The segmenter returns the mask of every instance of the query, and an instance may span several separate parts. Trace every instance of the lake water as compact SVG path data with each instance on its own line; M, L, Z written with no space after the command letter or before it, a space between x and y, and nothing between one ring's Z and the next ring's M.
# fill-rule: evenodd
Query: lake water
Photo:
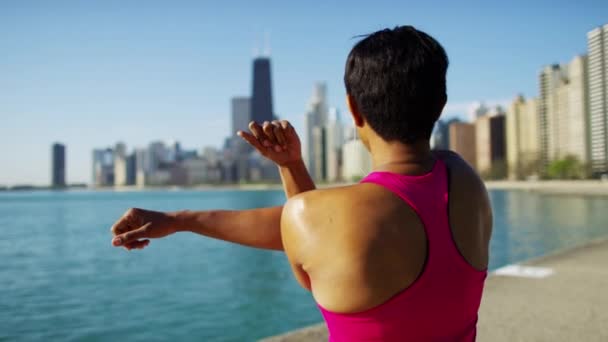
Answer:
M144 251L127 251L110 246L109 227L129 207L141 207L158 210L197 209L238 209L277 205L285 200L281 191L234 191L52 192L0 192L0 340L107 341L250 341L322 321L310 294L298 287L282 253L252 249L185 233L154 241ZM495 225L491 249L491 269L608 235L608 198L573 196L553 196L521 191L491 191L495 216Z

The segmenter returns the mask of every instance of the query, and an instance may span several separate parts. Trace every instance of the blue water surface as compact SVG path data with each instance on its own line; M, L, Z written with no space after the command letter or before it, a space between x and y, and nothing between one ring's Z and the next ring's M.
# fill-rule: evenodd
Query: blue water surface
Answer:
M318 322L322 319L309 293L299 288L282 253L258 250L213 240L189 233L179 233L167 238L153 241L146 250L130 252L110 246L110 226L129 206L160 210L195 209L239 209L279 205L285 200L282 191L181 191L104 192L82 191L56 192L0 192L0 340L105 341L251 341ZM495 223L491 249L491 269L585 242L598 237L608 236L608 229L604 221L608 212L608 198L576 196L554 196L522 191L491 191Z

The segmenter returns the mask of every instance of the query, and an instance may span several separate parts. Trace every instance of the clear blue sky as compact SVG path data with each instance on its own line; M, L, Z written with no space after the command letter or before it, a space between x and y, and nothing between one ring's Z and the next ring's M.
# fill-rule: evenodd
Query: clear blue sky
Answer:
M536 74L544 64L569 61L574 55L586 52L586 32L608 21L608 1L502 1L491 4L487 2L407 1L212 1L21 1L0 0L0 184L32 183L47 184L50 178L50 146L56 140L68 145L68 182L89 182L91 173L91 149L124 141L129 147L142 146L153 140L178 140L186 147L220 146L230 131L230 97L250 93L251 67L254 47L261 44L265 31L270 35L275 111L281 117L291 120L297 128L302 126L303 116L313 83L319 80L327 82L330 104L341 109L346 120L342 79L344 60L354 42L352 36L402 24L411 24L429 33L445 46L451 61L448 77L449 99L444 116L462 115L471 102L482 100L492 103L505 103L519 92L531 97L537 94Z

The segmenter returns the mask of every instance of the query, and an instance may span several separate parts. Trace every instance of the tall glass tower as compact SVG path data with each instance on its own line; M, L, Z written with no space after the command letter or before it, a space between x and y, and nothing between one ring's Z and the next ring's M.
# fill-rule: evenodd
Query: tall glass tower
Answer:
M261 124L265 121L272 121L274 117L272 98L271 70L270 59L266 57L259 57L254 59L253 66L252 94L251 101L251 120L255 121Z
M58 143L52 144L52 175L51 175L53 187L66 187L65 172L66 156L65 154L66 150L65 145Z

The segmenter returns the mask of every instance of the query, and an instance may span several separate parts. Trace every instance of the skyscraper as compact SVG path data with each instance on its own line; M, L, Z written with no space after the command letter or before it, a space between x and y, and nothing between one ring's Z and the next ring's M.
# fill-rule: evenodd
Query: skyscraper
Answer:
M110 147L105 149L97 149L93 150L93 184L96 186L110 186L114 185L114 152Z
M323 178L322 166L316 164L325 164L323 157L324 153L315 153L315 145L317 145L316 151L322 151L318 148L322 134L318 133L314 133L317 127L321 129L325 128L327 124L328 110L326 95L327 89L326 84L322 82L314 84L313 93L309 102L304 124L305 128L304 139L304 159L313 179L319 180Z
M560 121L561 157L570 156L574 156L582 163L586 165L589 161L589 119L588 115L589 111L588 90L587 86L588 82L588 59L586 55L580 55L573 58L571 62L567 65L567 80L563 83L559 89L561 102L560 107L561 120Z
M539 77L540 89L539 108L541 147L542 164L546 167L550 162L572 156L585 165L588 161L588 126L587 67L587 56L576 56L570 63L561 65L553 65L545 67L541 72Z
M608 173L608 23L602 27L598 27L587 33L588 53L588 78L590 134L589 144L590 148L591 169L594 174L604 174Z
M506 175L505 152L505 117L503 113L498 115L487 115L478 117L475 124L476 167L481 175L488 178L502 178Z
M326 160L327 162L326 153L327 149L326 148L327 143L326 134L326 127L315 126L312 130L312 156L313 154L312 163L313 167L309 170L313 176L313 179L321 180L325 180L327 176L326 171Z
M539 78L539 102L538 106L539 114L540 143L541 159L541 166L545 171L549 163L553 158L550 152L555 150L555 139L557 135L555 131L556 125L555 109L557 106L556 102L555 89L561 76L561 71L558 64L545 67L540 73Z
M150 155L147 149L143 148L134 150L135 160L135 184L139 187L145 187L149 173L149 169L150 161L149 162Z
M126 146L123 142L118 142L115 147L113 156L114 160L114 186L123 186L127 185L127 177L128 179L127 170L127 161Z
M231 99L232 125L232 129L231 136L233 136L238 130L248 131L248 125L251 120L251 101L249 97L235 97Z
M236 169L236 177L238 181L244 181L249 179L249 169L248 156L254 149L240 137L233 135L239 130L248 131L248 123L252 120L251 116L252 104L250 97L234 97L231 101L232 123L232 127L230 148L232 149L231 154L234 160ZM261 124L263 121L257 123Z
M253 66L252 92L251 103L251 120L261 123L265 121L273 121L274 115L272 97L271 67L269 57L259 57L254 59Z
M126 157L126 185L134 185L136 184L137 176L137 156L135 151Z
M507 166L509 179L521 179L530 176L539 174L540 148L538 105L537 99L524 99L523 96L518 96L509 107L507 112L506 121Z
M338 181L341 177L341 170L340 170L342 158L341 153L342 146L344 141L343 138L344 129L341 123L338 110L335 108L331 108L329 114L329 119L326 128L325 133L326 142L325 147L326 171L326 179L331 182Z
M54 143L52 146L52 175L51 175L53 187L66 187L66 175L65 171L66 161L66 149L65 145L58 143Z

